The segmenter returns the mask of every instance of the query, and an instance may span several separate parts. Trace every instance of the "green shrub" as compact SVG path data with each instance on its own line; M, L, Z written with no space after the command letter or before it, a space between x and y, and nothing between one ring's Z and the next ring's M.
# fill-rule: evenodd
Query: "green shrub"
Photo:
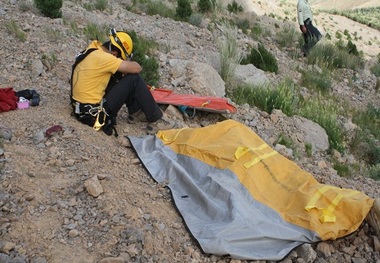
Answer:
M87 41L92 40L98 40L103 43L104 42L108 39L109 28L105 25L100 25L93 23L89 23L84 29L84 33L87 39Z
M153 55L154 53L154 49L157 48L158 44L151 40L148 40L138 36L135 31L131 31L127 33L132 37L133 43L133 59L136 61L142 66L143 70L140 74L147 84L153 86L157 86L159 79L159 64L157 60Z
M348 177L352 176L352 172L349 166L345 164L341 164L341 163L336 162L333 164L333 168L337 171L338 175L344 177Z
M377 77L379 78L380 76L380 62L371 67L371 71L372 73L373 74Z
M368 158L367 162L371 165L375 165L380 163L380 147L375 144L370 144L370 146L367 154Z
M58 18L62 17L62 14L61 9L63 4L63 0L34 0L35 5L43 15L52 18Z
M285 135L286 134L280 133L276 141L275 140L275 144L280 144L288 148L293 150L294 152L296 149L296 145L292 140L292 139Z
M346 45L343 40L340 40L336 42L335 45L337 48L345 53L351 54L355 56L359 56L360 54L361 53L357 50L357 46L350 40L349 40Z
M191 4L189 0L177 0L176 16L180 19L186 21L188 21L189 17L192 15L192 11Z
M378 140L380 140L380 108L377 108L373 105L369 103L365 111L359 110L355 112L354 113L352 118L353 122L359 126L362 130L369 131L367 132L371 134Z
M349 144L350 150L353 155L358 159L362 160L368 165L373 165L380 164L380 146L377 140L370 134L368 130L361 130L357 129L352 139Z
M357 50L357 46L350 40L349 42L348 40L347 46L346 46L348 50L347 49L348 54L352 54L356 56L359 56L359 51Z
M378 141L380 140L380 109L375 107L370 103L365 111L359 110L353 113L352 119L354 123L358 125L360 129L353 138L350 143L350 148L352 153L359 158L363 160L370 165L375 165L380 163L380 145Z
M199 0L197 5L198 7L199 12L204 13L210 12L214 10L215 9L216 1L217 0Z
M61 39L61 31L55 29L51 27L47 27L45 28L45 32L47 35L49 40L56 43Z
M70 20L64 20L65 25L68 25L73 33L76 34L77 34L81 31L80 30L76 21Z
M278 87L274 88L269 86L265 86L253 87L249 85L243 85L239 86L233 90L232 95L234 101L239 104L243 104L246 103L252 106L256 106L261 110L266 112L271 113L273 109L280 109L285 115L291 116L297 113L299 105L302 100L297 88L295 87L294 83L287 79L282 82Z
M252 38L257 39L258 39L260 35L261 35L263 31L262 27L258 24L254 25L251 29L251 34Z
M232 4L228 4L227 6L227 10L232 13L236 13L243 12L244 10L242 6L237 4L238 3L234 0L233 0Z
M83 3L83 7L88 11L93 11L95 8L93 4L91 3Z
M365 159L366 153L365 153L368 148L368 144L367 140L368 136L368 133L362 130L356 129L358 130L355 130L351 140L350 141L348 145L349 148L351 153L357 158L355 159L361 159L361 160Z
M305 143L305 151L307 156L310 157L312 156L312 144L310 143Z
M330 145L330 149L335 149L340 152L344 152L344 147L343 142L344 134L342 128L339 126L337 116L337 106L334 102L324 99L326 98L319 97L310 99L304 102L300 108L299 114L304 117L319 124L323 128L324 128L328 136L329 143Z
M347 38L349 40L351 40L351 36L348 30L346 28L343 33Z
M33 8L33 3L29 2L30 1L22 0L24 1L20 1L19 4L20 11L23 12L31 11Z
M149 15L155 15L157 14L163 17L167 17L170 18L175 19L175 12L170 8L166 6L163 2L159 1L148 1L145 6L145 8L144 12L148 14Z
M248 30L250 26L249 20L247 19L237 19L236 22L237 27L243 31L243 33L247 33Z
M288 27L284 27L283 30L277 32L276 35L276 40L280 47L295 47L295 42L296 44L298 37L299 39L299 34L293 26L286 26Z
M350 54L347 52L347 48L341 48L339 44L334 46L333 44L327 43L320 44L315 46L311 51L307 58L307 64L315 64L323 68L333 69L340 68L346 68L355 70L362 66L363 62L361 57Z
M44 53L42 54L41 59L45 65L47 64L49 65L49 69L54 67L56 65L58 61L57 57L55 53L51 52L50 55L48 55Z
M238 47L237 38L237 28L226 21L221 23L221 28L223 33L223 37L219 43L220 64L221 62L220 71L220 75L227 85L231 84L233 80L233 76L236 66L240 63L242 56L240 51Z
M108 7L108 0L96 0L94 4L94 8L97 10L103 11L104 10Z
M380 163L372 166L368 169L368 173L369 177L370 177L375 180L380 180Z
M310 88L317 91L317 92L321 91L324 94L331 90L332 84L330 74L328 70L324 69L323 71L319 72L315 70L307 71L305 70L301 71L302 76L301 83L304 87Z
M267 50L265 48L262 44L259 44L257 49L252 47L251 52L251 53L242 60L241 64L245 65L246 64L252 64L258 68L263 70L266 71L277 73L278 71L278 66L276 58Z
M358 8L347 10L340 11L336 10L331 11L331 13L340 15L345 16L355 21L366 25L375 29L380 30L380 7L372 7L368 8Z
M199 27L201 25L203 17L202 14L197 13L193 13L189 18L188 22L193 25Z
M15 35L17 39L18 39L23 42L25 42L27 38L26 33L21 29L20 28L17 23L13 20L8 20L5 25L8 32Z

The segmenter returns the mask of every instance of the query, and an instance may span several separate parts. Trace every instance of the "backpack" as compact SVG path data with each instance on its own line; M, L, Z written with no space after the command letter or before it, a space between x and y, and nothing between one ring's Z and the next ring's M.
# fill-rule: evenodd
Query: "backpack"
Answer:
M74 103L73 96L73 77L74 71L77 65L82 61L91 53L96 50L98 49L96 48L89 48L91 49L81 51L78 55L76 55L74 64L72 65L72 69L70 81L71 88L70 97L70 102L71 104Z

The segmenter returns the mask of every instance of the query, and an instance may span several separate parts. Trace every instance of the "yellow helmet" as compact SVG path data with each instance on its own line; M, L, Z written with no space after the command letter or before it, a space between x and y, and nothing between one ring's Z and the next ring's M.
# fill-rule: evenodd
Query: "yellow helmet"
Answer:
M119 49L122 57L126 61L127 57L131 57L132 52L133 48L133 43L131 38L127 33L120 31L116 31L113 27L110 31L110 38L112 45L113 45Z

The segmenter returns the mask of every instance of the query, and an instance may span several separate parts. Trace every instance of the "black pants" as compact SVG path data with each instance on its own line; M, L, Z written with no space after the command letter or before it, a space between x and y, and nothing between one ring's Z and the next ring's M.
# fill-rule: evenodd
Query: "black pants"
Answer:
M148 122L154 122L160 119L163 115L158 105L155 101L144 80L140 76L139 74L127 74L116 84L109 90L105 96L106 102L106 109L108 114L113 117L116 117L119 110L125 104L128 109L129 114L132 114L140 110L145 114Z
M313 26L312 21L311 22L308 18L305 22L304 20L304 24L307 30L306 33L303 33L304 41L305 42L303 46L302 45L302 50L306 56L310 51L310 50L322 37L321 33L319 31L316 27Z

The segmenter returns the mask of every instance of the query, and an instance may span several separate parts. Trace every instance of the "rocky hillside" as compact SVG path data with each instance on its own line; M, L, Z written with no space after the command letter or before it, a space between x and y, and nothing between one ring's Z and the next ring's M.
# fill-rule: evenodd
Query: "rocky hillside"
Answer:
M0 262L36 263L153 262L247 262L226 257L204 254L187 230L183 221L173 205L168 189L155 183L138 160L125 135L142 136L146 134L144 124L127 125L127 111L122 109L118 116L118 138L107 136L77 122L70 114L69 97L70 87L68 83L73 57L89 43L82 30L91 23L135 31L140 35L159 44L156 54L160 63L160 86L180 92L219 94L208 81L207 76L215 77L218 65L218 44L223 34L207 20L199 27L158 16L150 16L128 12L126 6L130 1L112 1L112 10L89 12L77 1L64 1L62 19L48 19L32 9L21 8L19 0L0 0L1 88L11 87L16 91L34 88L41 96L40 106L0 113L0 135L2 139L0 147ZM380 183L370 179L359 173L350 178L339 177L333 168L332 157L326 152L324 130L314 136L310 136L310 128L317 125L299 117L288 117L278 111L269 114L242 104L236 114L222 116L215 114L198 113L194 119L184 119L174 107L166 108L166 114L191 127L201 127L230 117L249 126L270 145L309 172L321 183L359 190L374 198L380 197ZM358 231L342 239L298 247L281 262L380 262L380 241L374 230L365 221ZM349 99L352 104L360 108L371 102L379 104L379 94L375 91L376 79L367 68L363 72L341 71L341 79L334 84L333 93ZM275 85L288 76L298 83L301 75L294 69L307 66L303 59L293 59L277 47L271 36L262 40L278 61L280 69L278 75L260 71L260 75ZM297 153L275 142L281 133L293 139L297 144ZM13 20L26 35L24 42L7 30L6 25ZM239 32L238 42L243 51L257 41ZM95 176L103 192L96 198L88 186ZM342 163L355 162L353 155L334 153ZM305 141L320 146L309 157L304 148ZM343 120L348 131L355 128L350 120ZM275 35L276 23L269 22L267 26ZM355 83L350 85L349 78L355 74ZM62 128L46 133L53 126ZM206 77L200 73L200 68L206 70Z
M343 10L361 8L377 7L380 6L379 2L375 0L346 0L342 1L336 0L331 1L331 0L328 1L324 0L310 0L309 2L316 7L322 9L328 10L332 9Z

